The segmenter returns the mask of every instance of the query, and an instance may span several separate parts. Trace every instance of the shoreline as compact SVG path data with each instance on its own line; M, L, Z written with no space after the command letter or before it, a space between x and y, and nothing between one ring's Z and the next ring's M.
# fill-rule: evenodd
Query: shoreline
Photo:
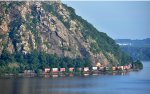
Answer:
M32 73L24 74L26 73L11 74L6 74L0 75L0 79L3 78L31 78L38 77L49 78L64 77L70 77L79 76L83 76L98 75L127 75L128 73L136 71L140 71L142 69L131 69L129 70L123 70L109 71L111 70L107 71L96 71L82 72L84 71L76 72L64 72L50 73L39 73L41 74L36 73Z

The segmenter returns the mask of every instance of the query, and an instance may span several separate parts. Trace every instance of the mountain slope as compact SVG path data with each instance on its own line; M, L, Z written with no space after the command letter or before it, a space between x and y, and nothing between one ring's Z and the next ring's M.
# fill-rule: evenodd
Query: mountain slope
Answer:
M104 33L100 32L89 23L76 14L74 9L65 5L58 1L52 1L48 2L0 2L0 10L1 8L0 15L0 54L2 54L6 51L11 54L15 54L18 53L24 56L25 57L29 54L31 55L34 50L38 51L38 53L43 52L47 54L49 54L57 56L60 58L65 58L65 57L73 59L84 59L88 58L92 65L94 66L98 63L100 63L104 66L120 65L124 65L128 63L133 63L132 58L131 58L122 52L119 47L112 38L111 38ZM9 61L12 62L20 62L16 60L14 61ZM1 58L2 60L2 55Z

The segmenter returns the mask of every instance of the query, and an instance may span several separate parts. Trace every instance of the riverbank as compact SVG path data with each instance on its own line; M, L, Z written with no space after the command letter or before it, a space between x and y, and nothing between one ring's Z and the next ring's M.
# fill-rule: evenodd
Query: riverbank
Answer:
M0 78L12 78L27 77L42 77L47 78L52 77L56 78L54 77L65 77L63 76L67 77L71 76L69 77L78 76L82 76L97 75L126 75L130 72L135 71L140 71L140 69L131 69L129 70L118 70L114 71L110 70L104 71L90 71L86 72L80 71L76 72L78 71L74 72L76 71L72 72L59 72L55 73L49 72L51 73L39 73L41 74L36 73L32 73L24 74L26 73L11 74L6 74L0 75Z
M74 67L68 68L49 68L39 69L35 71L36 70L24 70L20 72L16 72L18 71L16 70L12 73L13 72L8 73L10 72L4 73L6 72L1 72L0 75L1 78L18 77L52 77L69 76L79 76L90 75L107 74L113 74L111 75L118 74L125 74L131 71L138 71L142 69L143 68L143 64L139 61L135 62L137 63L125 65L123 66L119 66L105 67L99 66L95 67L91 67L75 68Z

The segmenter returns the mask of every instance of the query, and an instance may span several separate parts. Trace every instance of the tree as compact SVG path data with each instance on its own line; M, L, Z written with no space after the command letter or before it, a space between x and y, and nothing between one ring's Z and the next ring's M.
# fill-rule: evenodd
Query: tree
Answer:
M8 51L4 49L2 52L0 59L6 62L4 63L7 64L12 62L15 61L14 55L11 55ZM1 62L2 62L2 61L1 60Z

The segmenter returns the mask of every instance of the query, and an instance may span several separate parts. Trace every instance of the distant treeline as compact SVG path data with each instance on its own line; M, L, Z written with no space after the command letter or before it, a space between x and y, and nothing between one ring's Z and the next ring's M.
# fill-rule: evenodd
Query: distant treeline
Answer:
M124 51L128 54L135 60L138 60L136 59L141 60L150 60L150 47L141 47L127 46L123 46L121 47L123 50Z
M148 39L138 40L124 39L117 39L116 42L120 44L131 44L129 45L120 45L123 51L127 53L129 55L135 60L150 60L150 38L146 38Z

